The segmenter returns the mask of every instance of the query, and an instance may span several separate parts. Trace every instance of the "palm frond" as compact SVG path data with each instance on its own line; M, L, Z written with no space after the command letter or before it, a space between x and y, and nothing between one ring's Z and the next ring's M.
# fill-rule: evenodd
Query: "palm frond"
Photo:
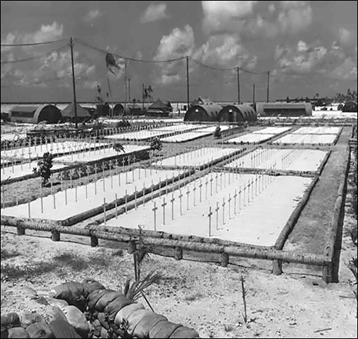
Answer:
M141 280L136 282L135 281L130 283L125 294L126 297L134 301L140 298L142 292L147 288L155 283L158 283L162 277L160 273L155 273L155 271L153 271L148 274Z

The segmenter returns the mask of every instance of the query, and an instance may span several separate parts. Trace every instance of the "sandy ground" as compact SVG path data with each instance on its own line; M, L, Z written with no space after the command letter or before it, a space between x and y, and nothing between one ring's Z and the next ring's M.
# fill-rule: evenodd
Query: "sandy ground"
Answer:
M327 152L319 150L289 149L257 149L225 165L224 167L237 168L249 168L270 169L283 170L306 171L317 171Z
M259 134L273 134L277 135L278 134L283 133L290 130L292 128L290 127L266 127L266 128L255 131L252 133Z
M337 135L340 132L341 128L339 127L330 127L323 126L319 127L302 127L293 132L293 134L333 134Z
M281 144L285 143L296 144L328 144L328 145L332 144L335 140L337 136L333 134L323 134L319 135L309 134L287 134L287 135L274 141L273 144Z
M254 134L255 133L251 133L243 135L233 138L232 138L226 141L226 143L238 143L242 142L249 143L254 143L266 141L274 137L276 135L274 134L262 134L258 133Z
M111 226L123 226L133 228L140 227L147 230L154 230L177 234L217 238L262 246L273 246L282 229L295 208L312 179L308 178L284 176L279 177L261 176L247 174L239 175L232 173L212 173L188 184L177 190L169 192L145 204L139 205L137 209L133 209L115 219L108 220L107 224Z
M199 149L189 152L184 153L176 156L170 157L154 163L151 165L162 166L199 166L213 161L229 155L233 154L239 150L239 148L220 148L208 147L206 148L204 147Z
M108 203L120 198L132 194L136 191L138 192L144 188L150 188L153 183L164 182L167 177L169 181L185 171L174 170L152 170L136 169L129 172L116 174L110 177L100 179L95 182L61 191L45 197L36 199L30 203L5 208L1 210L2 215L21 217L29 217L29 212L31 218L43 218L53 220L63 220L102 205L106 202Z

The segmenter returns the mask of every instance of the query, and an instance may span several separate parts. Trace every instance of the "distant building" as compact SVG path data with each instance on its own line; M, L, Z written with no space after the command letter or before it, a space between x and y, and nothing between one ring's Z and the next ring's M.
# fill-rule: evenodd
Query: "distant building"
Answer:
M253 108L251 106L247 105L228 105L224 107L223 107L220 112L218 117L218 121L223 122L236 122L236 123L249 121L247 122L256 121L257 119L257 114Z
M146 112L146 115L153 116L168 116L173 110L172 106L169 101L162 101L159 99L149 106Z
M82 121L87 120L91 118L91 115L88 110L84 108L79 104L77 102L76 109L77 117L77 121ZM62 115L63 119L68 120L74 120L75 118L75 107L74 103L70 103L66 108L62 110Z
M342 108L342 112L357 112L357 103L353 101L349 101L347 102L346 102Z
M217 104L212 103L210 104L194 105L190 106L186 113L184 117L184 121L218 121L220 111L221 111L223 107L222 106Z
M60 110L54 105L45 104L40 106L16 106L11 109L10 114L10 120L13 122L19 122L37 124L42 121L45 121L50 124L55 124L62 120L62 115Z
M297 103L270 102L266 103L256 103L256 112L258 116L263 117L279 116L278 115L285 117L291 117L308 116L312 116L312 107L311 103L303 103L305 102Z

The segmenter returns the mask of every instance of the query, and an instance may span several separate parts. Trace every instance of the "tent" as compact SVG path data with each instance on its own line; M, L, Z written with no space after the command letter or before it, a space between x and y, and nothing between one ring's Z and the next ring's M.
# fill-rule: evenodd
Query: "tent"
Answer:
M161 111L166 112L170 111L170 113L173 109L169 101L162 101L159 99L157 99L153 104L149 106L148 111L153 110L157 111L157 110Z
M75 117L75 107L73 102L67 106L63 111L62 109L62 115L64 119L74 119ZM91 118L91 116L89 112L84 108L77 103L76 107L77 109L77 119L79 120L83 120Z

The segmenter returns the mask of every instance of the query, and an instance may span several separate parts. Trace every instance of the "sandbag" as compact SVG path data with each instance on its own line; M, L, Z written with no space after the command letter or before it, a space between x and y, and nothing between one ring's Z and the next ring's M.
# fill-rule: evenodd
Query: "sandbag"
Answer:
M18 314L14 312L3 315L1 315L1 331L6 330L4 329L20 326L20 319Z
M82 311L84 311L86 306L86 299L89 293L84 288L83 284L76 282L68 282L57 286L53 289L56 293L53 298L66 300L69 304L70 305L76 306L78 308Z
M176 329L183 326L180 324L176 324L169 321L165 321L167 322L160 322L149 331L149 337L152 338L169 338Z
M10 331L6 328L5 328L1 330L1 338L8 338L9 332Z
M103 290L96 290L90 293L87 298L88 303L88 307L90 311L94 311L95 309L95 307L99 299L104 295L109 292L115 292L115 291L110 289L107 289Z
M28 333L24 328L20 327L13 327L15 328L10 328L8 331L8 338L30 338L29 334Z
M199 337L199 334L193 329L183 326L178 328L171 334L170 338L195 338Z
M127 320L129 325L127 332L132 336L135 328L142 319L148 315L152 314L153 312L149 310L144 309L140 309L135 311L130 314Z
M66 315L65 314L59 307L55 306L48 310L48 312L49 320L52 321L56 320L60 320L67 321Z
M99 320L97 319L95 319L92 323L93 331L93 335L98 336L96 337L100 337L101 333L101 330L102 326Z
M123 295L120 295L106 306L104 310L104 312L107 316L110 322L113 322L118 311L122 309L124 307L133 303L133 301L132 300L127 298Z
M108 331L104 328L102 326L101 331L100 339L101 338L109 338Z
M107 331L110 327L108 321L107 321L104 313L103 312L99 312L101 313L98 313L97 318L101 324L101 326L105 328Z
M97 302L95 306L95 309L99 312L103 312L106 306L113 301L118 297L122 296L124 295L120 292L116 291L112 292L108 292L103 295Z
M50 327L44 322L39 322L29 325L26 329L27 333L28 333L30 338L55 338L55 337Z
M39 314L35 312L36 313L24 313L20 315L20 319L21 325L23 328L27 328L30 325L34 323L40 322L44 322L44 321L43 317Z
M75 330L82 338L86 338L88 335L90 331L90 327L87 321L85 316L79 309L74 306L69 306L65 308L64 313L66 317L68 322L73 326Z
M62 320L54 320L49 323L49 326L55 337L56 338L81 338L77 333L74 328L69 322Z
M133 312L140 309L144 309L144 306L140 303L133 303L124 307L118 311L115 317L114 322L119 327L123 320L127 320L129 315Z
M50 306L55 307L57 307L63 310L65 307L69 306L68 302L64 300L60 299L57 299L50 297L51 298L47 298L47 300Z
M139 338L148 338L150 330L156 326L159 322L167 322L168 319L165 316L151 312L153 313L144 317L138 324L134 329L133 336L135 336Z
M98 290L105 289L104 285L103 285L97 281L91 278L87 278L82 281L82 285L83 285L88 294L96 290Z

